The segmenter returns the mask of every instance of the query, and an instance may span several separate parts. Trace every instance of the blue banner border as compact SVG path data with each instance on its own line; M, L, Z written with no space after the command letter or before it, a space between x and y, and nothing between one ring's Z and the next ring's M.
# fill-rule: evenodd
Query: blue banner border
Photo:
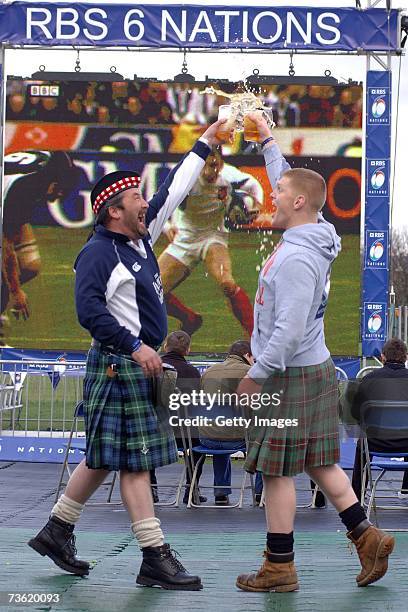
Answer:
M11 44L57 46L62 45L176 48L233 48L286 50L290 49L338 51L384 51L395 52L400 50L400 9L387 10L378 8L365 9L325 7L246 7L190 5L131 5L58 2L54 4L17 1L0 5L0 42Z

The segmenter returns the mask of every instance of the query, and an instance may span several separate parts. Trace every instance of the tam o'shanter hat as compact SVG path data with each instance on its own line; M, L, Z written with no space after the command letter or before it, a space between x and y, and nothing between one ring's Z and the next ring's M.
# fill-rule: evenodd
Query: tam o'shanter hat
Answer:
M135 171L116 171L106 175L96 183L91 192L91 199L92 209L95 215L97 215L104 204L112 197L123 191L140 186L140 176Z

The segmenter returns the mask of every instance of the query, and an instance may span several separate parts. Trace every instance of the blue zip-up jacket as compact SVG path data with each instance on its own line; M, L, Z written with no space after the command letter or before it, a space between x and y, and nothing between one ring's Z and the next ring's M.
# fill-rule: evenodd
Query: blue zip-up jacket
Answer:
M84 246L77 257L74 267L76 273L75 292L77 315L81 326L88 330L94 339L105 345L121 352L131 354L138 339L150 346L159 347L167 333L167 318L159 267L153 251L153 245L160 235L164 224L177 207L185 198L196 181L204 165L211 148L199 140L170 173L159 190L150 201L146 217L146 225L149 231L144 238L134 242L124 235L110 231L101 225L97 225L95 235Z

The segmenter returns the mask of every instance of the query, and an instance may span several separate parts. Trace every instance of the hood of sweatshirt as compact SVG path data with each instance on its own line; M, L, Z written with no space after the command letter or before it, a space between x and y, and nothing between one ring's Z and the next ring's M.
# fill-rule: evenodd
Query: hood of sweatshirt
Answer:
M337 234L333 225L325 220L320 212L318 215L318 224L310 223L297 226L289 229L285 231L282 237L284 241L300 246L306 247L315 251L328 260L333 261L337 256L341 249L341 239Z

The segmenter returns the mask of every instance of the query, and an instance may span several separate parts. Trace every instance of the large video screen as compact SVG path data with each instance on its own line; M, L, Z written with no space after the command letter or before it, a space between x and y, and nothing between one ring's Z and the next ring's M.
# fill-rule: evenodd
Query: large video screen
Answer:
M150 80L113 82L37 81L12 77L7 83L3 210L3 252L0 332L2 344L19 348L87 350L90 336L79 325L75 316L73 263L93 226L89 195L93 184L105 174L120 169L137 171L142 177L141 187L147 200L151 198L166 175L218 115L218 107L243 85L227 82L181 83ZM211 194L212 206L208 206L205 169L194 190L169 221L156 247L165 291L170 331L181 328L191 333L193 353L224 353L235 340L248 337L251 309L256 291L258 272L280 238L281 232L271 227L272 203L270 189L259 144L245 141L242 132L237 132L233 142L224 144L207 171L216 172L217 191ZM334 355L358 355L360 288L360 205L362 88L356 85L286 85L264 85L255 92L270 112L276 125L274 134L291 167L308 167L321 173L327 181L328 193L324 214L342 236L343 249L333 268L329 306L325 317L327 344ZM217 239L200 242L205 227Z

